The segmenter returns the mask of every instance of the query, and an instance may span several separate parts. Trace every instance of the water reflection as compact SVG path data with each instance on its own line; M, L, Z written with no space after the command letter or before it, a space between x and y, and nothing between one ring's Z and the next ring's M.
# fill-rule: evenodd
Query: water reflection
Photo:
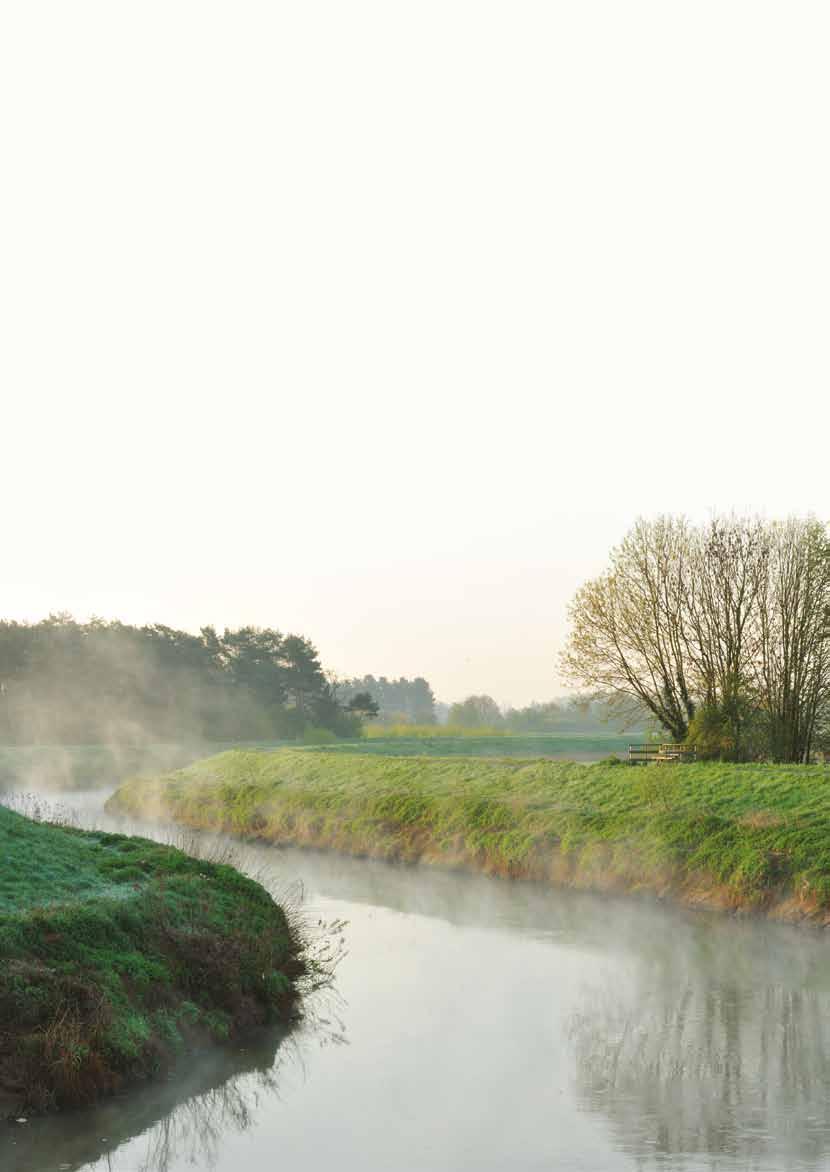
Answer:
M547 945L559 958L554 1013L561 1014L576 1110L596 1116L609 1125L614 1148L635 1167L712 1168L826 1169L830 1155L830 944L818 930L682 910L650 902L557 891L541 886L329 858L314 859L316 889L342 898L440 918L461 927L485 928ZM521 1007L511 1002L510 1015L551 1013L550 1001ZM566 963L580 973L571 998L563 981Z
M737 945L725 946L724 933L717 930L718 948L713 956L711 926L652 950L625 973L607 971L584 988L582 1002L570 1017L569 1029L578 1102L610 1122L618 1147L634 1156L639 1166L668 1157L706 1156L704 1167L720 1167L723 1156L745 1168L765 1166L823 1168L830 1145L830 1008L826 964L816 965L815 951L804 942L793 941L775 966L775 981L766 966L747 971L745 934L740 932ZM675 1161L674 1167L686 1167L686 1160Z
M166 1081L127 1091L93 1109L29 1121L26 1125L0 1124L0 1168L5 1172L126 1172L167 1172L184 1164L199 1169L212 1169L219 1163L224 1140L254 1127L264 1113L277 1105L286 1085L304 1081L308 1056L313 1049L346 1044L337 996L331 989L314 996L302 1024L288 1033L278 1028L258 1034L243 1047L212 1050L182 1059ZM124 1150L138 1136L141 1142Z

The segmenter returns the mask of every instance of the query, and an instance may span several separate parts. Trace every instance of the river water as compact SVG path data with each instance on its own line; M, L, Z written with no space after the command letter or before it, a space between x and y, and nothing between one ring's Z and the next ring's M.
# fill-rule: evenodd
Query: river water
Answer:
M0 1126L1 1172L191 1172L264 1172L279 1168L346 1172L438 1170L809 1169L830 1168L830 942L817 932L678 910L632 899L619 900L528 884L350 859L316 852L243 847L246 868L267 867L275 886L301 880L309 923L343 921L346 949L333 988L312 997L307 1021L285 1037L279 1030L228 1050L189 1057L163 1082L130 1091L96 1110Z

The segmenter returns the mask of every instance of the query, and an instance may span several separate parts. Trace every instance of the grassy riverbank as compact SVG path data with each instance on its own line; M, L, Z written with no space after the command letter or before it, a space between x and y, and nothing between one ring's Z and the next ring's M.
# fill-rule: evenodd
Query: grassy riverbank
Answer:
M184 825L395 860L464 867L504 876L535 878L585 888L651 892L690 903L830 922L830 770L824 767L701 764L631 768L616 763L583 764L522 760L352 755L335 752L282 750L274 753L228 752L159 778L125 783L108 802L110 812L172 819Z
M211 1038L223 1039L269 1020L291 1018L296 998L296 980L304 970L301 945L284 912L261 886L226 864L197 859L168 846L116 834L92 833L33 821L0 806L0 1114L27 1109L41 1110L90 1102L130 1079L154 1075L179 1051Z

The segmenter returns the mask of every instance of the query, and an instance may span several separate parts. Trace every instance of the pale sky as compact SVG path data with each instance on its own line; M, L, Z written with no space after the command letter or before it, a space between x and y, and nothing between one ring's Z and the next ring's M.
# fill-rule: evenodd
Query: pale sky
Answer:
M830 515L830 151L830 7L825 3L458 0L226 3L7 0L0 9L0 268L4 617L36 619L54 609L180 626L261 624L307 635L339 674L425 675L445 701L479 690L516 705L562 692L554 659L565 638L567 601L639 515L671 510L702 518L715 508Z

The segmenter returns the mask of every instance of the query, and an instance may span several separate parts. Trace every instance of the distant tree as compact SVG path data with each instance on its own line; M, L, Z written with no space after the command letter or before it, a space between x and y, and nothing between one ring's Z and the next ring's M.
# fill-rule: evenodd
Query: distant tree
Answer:
M498 705L494 699L487 694L468 696L465 700L456 703L451 706L448 719L449 724L467 728L488 727L497 727L503 725L504 718Z
M369 692L378 705L378 718L384 723L401 723L430 724L435 723L435 697L429 684L422 676L411 679L401 678L391 680L384 676L376 678L370 674L363 677L343 680L339 684L339 693L343 699L348 699L361 692Z
M411 697L410 708L414 724L432 724L436 722L435 703L435 697L432 689L426 679L417 676L411 683L410 693Z
M163 740L197 737L217 740L264 739L301 735L308 723L353 735L360 722L334 702L317 651L307 639L268 628L244 627L219 633L207 626L196 635L159 624L137 627L95 618L82 625L66 614L54 614L34 624L0 622L0 739L19 743Z
M364 720L375 718L379 712L379 704L374 700L369 692L360 692L353 696L346 704L346 710Z
M448 722L451 705L441 701L436 701L434 708L436 722L442 724L447 724Z
M246 691L265 707L283 705L287 696L287 683L283 660L283 636L276 630L248 626L234 630L226 629L218 645L219 660L233 686Z
M555 731L562 723L564 714L559 704L554 701L544 703L533 703L521 709L509 708L506 712L504 718L507 728L512 732L527 732L538 733Z
M282 642L280 650L280 662L283 672L283 678L289 707L292 711L299 731L308 719L313 719L316 710L319 717L321 703L328 699L329 686L315 648L307 639L297 636L287 636Z

